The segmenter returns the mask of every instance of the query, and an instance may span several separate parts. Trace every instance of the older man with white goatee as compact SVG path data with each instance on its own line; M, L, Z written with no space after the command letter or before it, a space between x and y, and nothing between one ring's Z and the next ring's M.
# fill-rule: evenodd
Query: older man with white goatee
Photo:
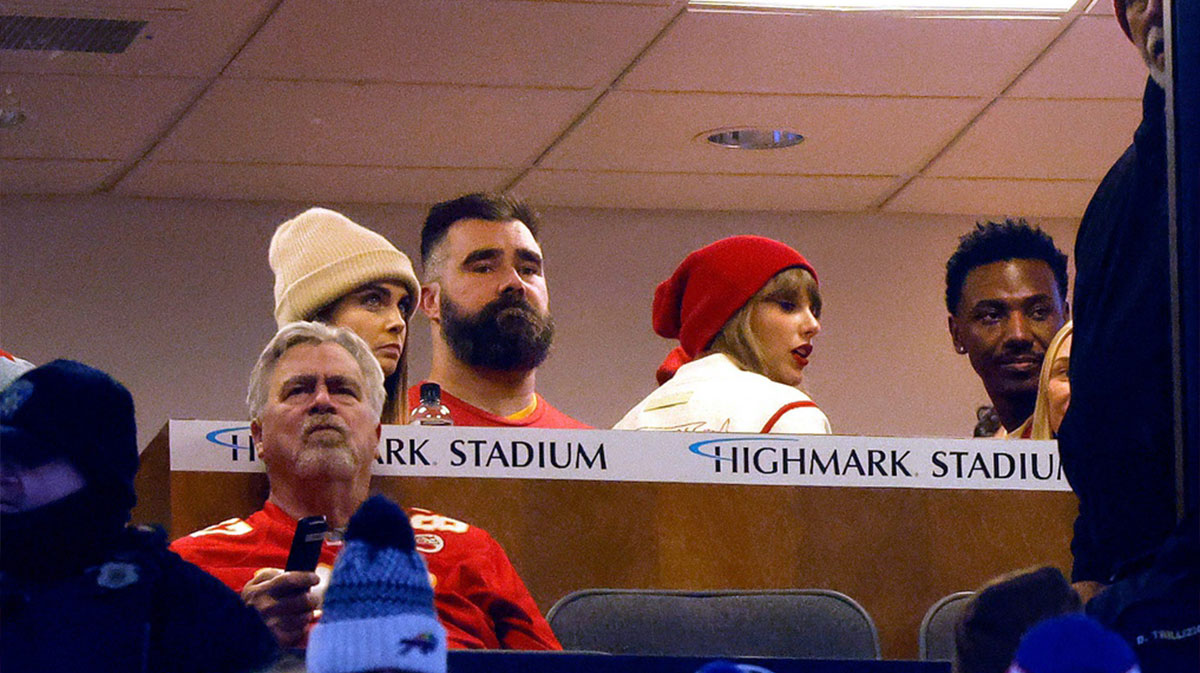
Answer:
M247 517L228 520L175 541L172 549L225 582L255 607L284 647L302 647L319 608L326 578L343 543L336 534L322 544L317 572L283 571L299 518L323 514L332 530L339 531L368 496L371 469L381 431L379 419L384 397L382 369L366 344L351 331L306 321L285 325L265 348L252 372L248 397L252 436L270 481L269 497L262 510ZM450 648L511 649L561 649L557 641L501 547L484 530L426 510L409 509L410 518L434 586L436 607Z

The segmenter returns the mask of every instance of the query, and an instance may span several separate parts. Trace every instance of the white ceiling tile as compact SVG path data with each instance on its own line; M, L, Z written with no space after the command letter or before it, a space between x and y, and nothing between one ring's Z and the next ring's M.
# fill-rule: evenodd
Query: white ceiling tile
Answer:
M866 98L818 96L782 96L613 92L545 158L544 167L592 170L764 174L815 174L894 175L916 170L961 128L983 104L973 99ZM747 151L724 149L694 138L706 130L732 126L752 126L789 129L807 136L801 145L781 150Z
M132 196L254 200L298 200L310 202L432 203L472 191L499 190L513 175L513 171L478 169L407 169L355 166L326 166L153 162L143 162L115 187L115 193Z
M815 184L831 187L813 208L864 208L882 199L895 178L922 168L1059 31L1060 21L917 19L869 13L691 13L684 15L587 117L556 145L556 139L588 108L596 90L624 68L683 5L681 0L455 0L344 0L333 13L319 0L21 0L3 3L5 13L150 20L142 36L122 56L3 51L0 92L10 88L30 120L17 130L0 131L0 158L18 159L23 172L0 183L34 193L93 191L162 135L268 15L274 13L225 78L219 79L144 162L117 189L128 193L230 198L305 198L309 193L356 201L426 201L476 186L501 187L549 147L553 149L521 185L543 185L553 197L587 203L587 193L572 195L583 179L605 194L601 207L625 197L650 207L710 203L716 208L796 209ZM1126 145L1138 118L1143 71L1112 17L1110 0L1099 0L927 173L926 177L1070 177L1094 182ZM775 152L739 152L710 147L693 139L703 130L747 124L790 127L809 136L799 147ZM789 193L760 197L710 194L716 176L726 173L734 180L714 188L755 192L777 175ZM734 95L633 91L627 89L673 89L751 92ZM922 178L896 199L915 199ZM453 78L473 85L432 85ZM638 184L658 185L647 194L634 189ZM282 81L348 78L349 82ZM640 171L633 179L612 171Z
M238 162L378 166L507 168L528 162L586 106L591 95L579 91L438 86L265 81L253 80L222 80L217 82L160 146L152 159Z
M197 80L150 78L124 78L21 74L17 75L0 75L0 91L10 88L28 119L18 128L0 131L0 158L95 159L133 159L156 138L199 92L204 83Z
M1112 17L1080 16L1047 53L1019 78L1015 85L1005 94L1009 97L1076 98L1141 98L1147 78L1147 68Z
M1132 140L1132 135L1141 118L1141 101L1105 100L1058 100L1002 99L986 111L976 123L924 173L931 177L999 177L1090 180L1100 178Z
M240 76L334 80L589 88L610 82L670 19L672 13L665 7L609 4L479 0L406 0L402 2L342 0L336 12L330 12L327 0L293 0L282 5L234 62L229 73Z
M80 12L106 10L150 9L185 10L192 8L199 1L203 4L204 0L103 0L99 2L84 0L10 0L4 4L5 10L15 14L27 14L34 13L38 10L45 11Z
M910 18L864 12L781 13L689 11L646 55L621 82L621 89L672 91L968 96L994 95L1011 81L1051 40L1061 28L1061 19L1029 20Z
M1115 17L1114 5L1112 0L1093 0L1088 7L1087 14L1092 15L1104 15L1112 17Z
M1056 217L1077 218L1081 216L1098 184L1098 180L1064 181L980 179L917 178L911 182L886 204L882 210L890 212L955 214L969 215L976 218L1021 217Z
M894 188L895 179L883 177L857 177L762 175L718 175L651 173L608 173L579 171L534 170L514 187L523 196L543 205L574 207L705 210L786 211L857 211L867 209Z
M37 73L211 77L220 72L262 20L271 5L271 0L232 0L217 2L114 2L107 0L102 3L71 2L48 5L41 3L4 3L6 12L36 16L131 20L148 21L124 53L112 54L21 50L5 51L0 71Z
M29 194L85 194L93 192L100 188L107 177L119 169L121 163L114 161L73 161L26 159L0 159L0 194L10 195Z

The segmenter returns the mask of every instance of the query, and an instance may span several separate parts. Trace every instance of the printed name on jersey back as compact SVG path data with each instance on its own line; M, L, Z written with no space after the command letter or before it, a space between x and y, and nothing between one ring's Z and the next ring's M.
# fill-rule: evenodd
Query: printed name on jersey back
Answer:
M233 518L221 522L190 534L189 537L201 537L207 535L221 535L238 536L247 534L253 532L254 528L241 518Z

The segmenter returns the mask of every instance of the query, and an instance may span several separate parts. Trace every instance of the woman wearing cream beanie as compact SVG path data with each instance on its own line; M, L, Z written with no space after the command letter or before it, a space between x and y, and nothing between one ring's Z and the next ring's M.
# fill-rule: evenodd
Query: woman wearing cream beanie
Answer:
M312 208L278 226L270 244L269 263L274 275L275 318L279 327L300 320L312 320L350 329L367 342L383 370L387 395L381 420L385 423L402 424L406 422L407 355L406 342L407 322L419 299L420 287L409 258L382 236L359 225L337 212L321 208Z

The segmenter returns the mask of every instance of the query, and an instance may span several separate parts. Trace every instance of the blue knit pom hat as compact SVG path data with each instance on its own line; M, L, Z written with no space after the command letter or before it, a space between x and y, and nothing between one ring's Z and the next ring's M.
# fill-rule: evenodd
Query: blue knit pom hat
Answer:
M1140 673L1138 662L1130 646L1117 634L1105 628L1093 619L1082 614L1073 614L1047 620L1032 628L1022 639L1008 673Z
M416 550L413 532L407 516L402 509L382 495L376 495L365 502L350 519L345 537L346 543L335 564L329 587L325 595L321 619L310 634L306 658L307 668L312 673L353 673L392 668L415 673L446 673L446 632L438 621L433 605L433 591L425 564Z

